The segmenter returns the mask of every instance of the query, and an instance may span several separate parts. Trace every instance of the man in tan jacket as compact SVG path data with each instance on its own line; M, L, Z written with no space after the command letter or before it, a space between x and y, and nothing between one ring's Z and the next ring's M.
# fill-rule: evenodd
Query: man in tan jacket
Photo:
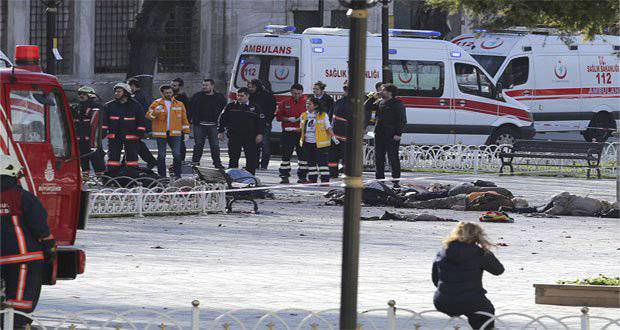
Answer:
M152 121L152 136L157 140L158 153L157 162L158 174L163 177L166 177L166 166L165 162L167 145L171 147L173 158L174 177L180 178L181 174L181 149L182 133L190 134L190 130L185 108L184 104L173 97L173 91L171 86L167 85L161 85L160 90L162 97L154 101L150 106L146 116L147 119Z

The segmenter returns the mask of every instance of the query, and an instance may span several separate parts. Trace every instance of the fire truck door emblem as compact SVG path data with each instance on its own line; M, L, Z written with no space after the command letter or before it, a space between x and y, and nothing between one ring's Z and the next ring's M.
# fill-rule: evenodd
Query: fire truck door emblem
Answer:
M44 172L45 177L46 181L50 182L54 180L55 173L50 160L49 162L48 160L46 168Z

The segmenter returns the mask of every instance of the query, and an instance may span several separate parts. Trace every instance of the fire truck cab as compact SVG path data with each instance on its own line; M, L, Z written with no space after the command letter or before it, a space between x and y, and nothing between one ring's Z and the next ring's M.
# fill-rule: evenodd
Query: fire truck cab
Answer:
M85 255L82 250L72 247L75 244L77 229L83 229L87 218L88 194L82 187L78 148L74 134L70 109L63 89L55 76L42 73L39 64L39 50L37 46L16 46L14 67L9 63L5 66L0 65L0 152L13 156L19 160L23 166L23 176L20 181L23 188L33 193L40 199L48 214L48 224L58 245L58 257L53 265L48 266L44 278L44 284L55 284L56 279L73 279L84 271Z

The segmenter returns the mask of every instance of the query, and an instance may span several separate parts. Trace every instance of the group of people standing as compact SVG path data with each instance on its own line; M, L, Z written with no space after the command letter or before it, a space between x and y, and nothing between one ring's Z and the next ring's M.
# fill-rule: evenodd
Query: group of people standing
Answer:
M254 175L258 168L267 169L270 158L270 136L273 119L281 122L282 130L280 141L282 158L279 170L282 185L290 182L292 157L295 152L298 160L297 183L329 182L330 178L337 178L344 159L348 123L352 116L347 83L342 86L342 97L336 101L325 92L326 86L322 81L314 82L311 95L305 95L301 84L292 84L289 96L284 96L278 103L268 84L255 79L236 91L236 100L228 103L224 95L215 91L215 81L206 78L202 83L202 89L190 98L183 92L184 82L179 77L159 88L161 97L151 102L142 90L138 79L132 78L126 82L114 85L114 99L104 104L99 116L95 116L98 109L95 91L86 85L78 90L79 103L74 114L76 133L82 154L89 153L81 160L84 173L90 173L90 163L97 174L107 171L113 173L123 167L138 167L138 156L145 161L148 168L156 168L160 176L166 176L166 152L171 149L173 161L170 169L172 177L180 177L182 165L186 158L186 142L191 131L195 142L191 162L199 166L207 140L210 148L213 167L223 168L219 145L220 140L228 139L229 169L238 167L242 149L246 159L246 170ZM375 92L369 94L365 103L365 122L375 134L376 179L384 179L385 155L387 154L394 179L400 178L400 164L398 150L406 119L404 106L397 96L398 88L391 84L378 83ZM108 140L108 159L104 166L104 154L100 142L95 152L90 151L99 137ZM157 158L153 156L143 139L149 135L157 141ZM94 133L99 120L101 137ZM124 148L124 161L120 156Z
M344 161L348 125L352 115L348 84L342 85L342 97L336 101L325 92L326 85L319 80L313 86L312 95L306 98L303 95L303 86L295 83L291 88L291 96L280 103L276 112L276 120L282 122L282 162L280 168L281 183L289 183L292 152L296 151L298 159L298 182L317 182L318 177L323 182L329 182L330 178L339 177L340 163ZM394 186L400 185L396 179L400 178L400 162L398 151L402 134L407 120L404 106L398 98L398 88L392 84L377 83L375 92L369 94L365 103L365 122L370 131L374 131L376 179L384 179L385 155L388 154Z

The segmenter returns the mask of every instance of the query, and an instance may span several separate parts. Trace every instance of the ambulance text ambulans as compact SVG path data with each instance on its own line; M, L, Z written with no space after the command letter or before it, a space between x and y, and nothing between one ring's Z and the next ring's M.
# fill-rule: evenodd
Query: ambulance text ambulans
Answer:
M525 105L497 91L493 78L468 54L459 47L447 41L432 39L437 33L433 31L391 30L389 55L394 84L399 88L400 97L407 107L407 124L402 139L403 144L464 144L509 143L518 138L531 138L534 134L533 121ZM320 80L327 84L326 92L333 95L341 93L343 83L347 80L348 40L348 30L331 28L310 28L299 34L291 33L294 28L283 26L266 26L268 32L248 35L242 40L233 70L229 88L232 93L252 79L269 81L277 98L287 95L293 82L302 84L306 93L310 93L313 83ZM366 82L366 92L374 91L375 83L382 80L381 63L381 41L379 36L369 33L367 41ZM274 121L274 132L280 129Z
M509 30L493 32L478 30L473 34L461 35L451 41L462 47L484 67L500 83L507 94L529 106L535 120L535 126L538 133L557 131L580 131L586 140L605 141L617 126L620 113L620 68L619 64L620 44L620 36L599 35L589 42L580 36L566 36L554 35L552 29L530 30L523 28L516 28Z
M82 250L72 247L75 243L77 229L83 229L86 221L88 202L88 192L82 188L78 149L74 135L71 115L65 94L56 77L42 73L39 64L39 48L35 46L16 46L14 67L8 62L5 68L0 68L0 152L15 157L23 166L22 187L36 195L40 199L48 214L48 224L58 245L58 256L52 265L47 266L44 276L44 284L55 284L56 279L72 279L84 272L85 262L85 255Z

